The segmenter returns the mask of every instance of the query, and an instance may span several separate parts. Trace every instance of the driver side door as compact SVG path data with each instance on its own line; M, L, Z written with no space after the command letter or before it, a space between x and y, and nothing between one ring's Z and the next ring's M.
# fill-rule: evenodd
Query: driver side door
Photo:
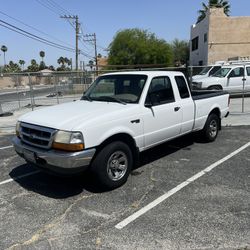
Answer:
M176 99L172 86L172 84L169 77L165 76L157 77L152 79L147 95L143 112L144 128L144 133L145 149L155 145L177 136L181 133L182 115L181 101Z
M238 68L234 68L229 74L227 80L227 86L223 89L227 90L231 90L229 91L234 92L242 91L243 87L243 86L244 68L242 67L236 67Z

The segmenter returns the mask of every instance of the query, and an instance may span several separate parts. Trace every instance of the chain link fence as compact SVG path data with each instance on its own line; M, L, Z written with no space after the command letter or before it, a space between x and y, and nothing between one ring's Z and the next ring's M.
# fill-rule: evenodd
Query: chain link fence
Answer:
M2 74L0 78L0 112L11 112L23 108L29 108L33 109L38 106L47 106L72 101L80 98L94 79L94 75L91 73L87 74L82 72L54 72L52 73L29 73L7 74Z
M32 110L36 107L54 105L80 99L83 94L88 88L98 75L118 70L99 70L98 73L93 71L89 72L84 72L80 71L74 72L73 71L67 72L47 72L4 74L0 74L0 113L11 112L25 108L29 108ZM181 67L141 69L135 69L138 70L150 70L173 71L181 71L185 75L189 82L190 87L192 88L192 78L206 68L199 65L199 67ZM235 112L250 112L250 98L246 98L247 94L245 91L238 93L237 98L238 99L232 102L236 104L234 108ZM132 69L119 70L121 72L130 70Z

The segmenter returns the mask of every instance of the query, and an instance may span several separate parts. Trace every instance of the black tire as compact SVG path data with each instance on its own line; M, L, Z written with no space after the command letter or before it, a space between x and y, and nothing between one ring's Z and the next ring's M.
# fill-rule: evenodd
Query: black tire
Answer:
M207 119L206 123L202 131L202 135L203 139L207 142L214 142L217 137L219 130L220 118L215 114L210 114Z
M94 175L98 182L98 184L105 188L112 189L116 188L122 185L126 182L131 170L133 163L133 158L132 153L128 145L120 141L116 141L111 143L107 145L99 151L97 155L92 162L90 170Z

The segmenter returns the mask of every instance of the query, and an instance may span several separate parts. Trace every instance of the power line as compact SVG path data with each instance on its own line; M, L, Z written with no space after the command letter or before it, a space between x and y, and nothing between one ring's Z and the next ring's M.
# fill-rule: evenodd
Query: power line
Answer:
M95 59L96 69L98 72L98 65L97 50L96 41L97 41L96 37L96 33L92 33L94 34L87 34L83 36L83 37L87 38L84 40L83 38L83 41L91 42L95 43L92 45L94 45L95 53Z
M61 40L57 39L57 38L42 31L32 26L27 24L22 21L11 16L1 11L0 12L0 13L20 23L38 32L51 38L53 38L53 39L66 44L70 46L72 46L72 45L65 42Z
M80 23L76 24L76 22L74 22L74 23L70 21L72 18L66 18L65 17L69 16L68 17L72 16L73 17L70 12L65 9L59 5L59 4L52 0L45 0L46 2L46 4L40 0L36 0L39 4L43 5L43 6L59 16L64 16L64 17L67 21L73 27L77 34L78 32L78 38L79 36L79 28L81 29L82 35L83 33L81 26L80 28ZM95 58L90 55L79 50L78 54L79 53L89 58L90 59L92 59ZM81 40L82 39L79 39L83 45L84 46L88 49ZM103 49L104 50L102 46L96 45L99 47ZM78 25L78 31L76 30L77 28ZM94 45L93 43L92 46ZM63 12L63 15L62 14Z
M80 39L79 39L81 43L88 51L88 53L92 53L93 51L90 52L90 48L85 44L82 37L85 35L83 35L83 31L82 27L80 27L81 31L81 35L82 34ZM93 45L94 44L90 45L93 46Z
M56 48L61 49L63 48L55 46L54 46L48 43L35 38L26 34L20 32L14 29L2 24L0 24L0 26L4 27L10 30L20 34L24 36L40 42ZM62 49L68 51L70 50ZM72 52L71 50L70 52Z
M59 5L59 4L52 0L45 0L48 2L52 3L53 6L54 4L54 6L59 8L59 10L60 8L62 12L67 14L71 14L71 13Z
M18 33L26 36L34 40L36 40L44 43L53 47L54 47L65 50L72 52L76 51L72 48L56 43L52 42L48 40L33 34L17 27L4 21L0 19L0 22L4 23L5 25L0 24L2 26Z
M90 59L94 59L96 58L86 53L81 50L80 51L79 53Z
M36 0L39 4L50 10L52 12L57 15L61 15L53 9L52 8L41 1L40 0Z
M53 47L56 48L64 50L71 52L75 52L74 51L61 48L62 47L58 47L47 42L39 40L40 39L31 36L27 34L25 34L19 31L14 29L14 28L9 27L0 23L0 27L1 26L5 28L15 32L19 34L34 40L39 42ZM89 58L92 59L93 59L93 57L89 55L84 53L85 52L80 51L80 54L84 55L84 56Z
M52 5L51 7L51 3L50 5L48 1L47 4L46 4L40 0L36 0L38 3L51 11L55 14L60 16L62 13L65 14L64 12L60 11L59 12L54 10L56 9L52 7L54 6ZM73 22L72 24L68 19L69 24L74 28Z
M59 16L62 18L68 20L75 20L75 43L76 41L75 50L75 60L76 70L78 70L78 61L79 51L78 47L79 37L79 29L80 24L78 20L78 16L76 15L62 15L64 16Z

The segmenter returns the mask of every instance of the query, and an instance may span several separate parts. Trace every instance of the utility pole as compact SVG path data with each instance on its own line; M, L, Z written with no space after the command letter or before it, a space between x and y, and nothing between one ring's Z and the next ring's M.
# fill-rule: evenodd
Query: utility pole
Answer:
M79 33L80 24L78 19L78 15L73 15L75 16L69 15L63 15L65 16L61 16L59 17L69 20L67 19L71 19L75 20L75 32L76 36L75 41L75 60L76 70L78 70L78 61L79 51L78 47Z
M98 74L98 64L97 49L96 34L97 33L92 33L94 34L87 34L82 37L86 37L88 39L83 39L83 41L88 42L94 42L95 56L96 71Z

